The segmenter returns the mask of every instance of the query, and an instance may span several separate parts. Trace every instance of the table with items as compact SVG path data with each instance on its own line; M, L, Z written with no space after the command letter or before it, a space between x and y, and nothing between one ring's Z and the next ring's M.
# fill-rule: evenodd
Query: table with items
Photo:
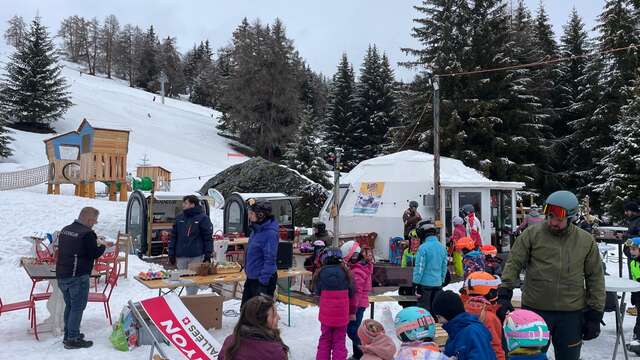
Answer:
M243 270L239 272L222 274L203 275L205 276L193 275L182 276L178 279L161 279L145 280L138 276L133 277L148 289L157 289L160 296L173 292L186 286L208 286L226 284L237 284L246 280L246 276ZM278 279L288 279L287 295L288 297L288 324L291 324L290 306L291 302L291 278L307 276L312 274L306 270L294 269L289 270L277 270ZM235 289L233 294L235 297Z

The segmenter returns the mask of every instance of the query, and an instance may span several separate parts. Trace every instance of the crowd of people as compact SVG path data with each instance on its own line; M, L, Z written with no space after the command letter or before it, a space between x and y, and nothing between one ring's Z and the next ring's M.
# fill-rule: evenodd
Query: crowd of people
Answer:
M401 359L546 359L547 350L552 342L556 359L579 360L582 342L599 337L605 302L604 272L598 248L592 235L572 223L579 206L576 196L566 190L550 194L541 210L544 221L532 220L514 243L509 256L503 265L494 246L483 245L473 233L478 231L469 221L479 222L472 207L465 208L463 216L454 218L453 234L446 247L439 239L439 230L432 221L422 219L414 201L403 217L408 245L403 254L402 266L412 266L413 286L404 289L415 295L416 301L403 303L403 308L395 317L395 335L401 343L399 349L381 324L374 320L363 320L372 284L373 263L356 241L349 241L338 247L326 246L326 228L317 225L312 254L305 265L313 272L312 290L319 299L319 324L321 333L316 348L316 359ZM279 228L268 201L254 201L247 205L252 228L245 263L246 278L239 320L230 336L225 339L219 359L287 359L291 353L278 331L279 316L273 298L277 279L276 262ZM97 222L98 210L86 207L75 222L62 230L59 240L58 282L66 302L64 347L71 349L92 346L78 330L88 291L88 276L94 259L100 256L108 244L101 244L91 229ZM182 214L178 217L169 248L170 261L181 268L194 261L211 261L211 223L200 207L197 198L184 197ZM628 248L630 277L640 281L640 210L634 202L625 205L630 219ZM459 292L444 290L451 278L450 263L454 273L462 277L463 285ZM439 347L436 343L436 323L447 333L446 345ZM522 289L521 309L515 310L512 304L514 288ZM640 307L640 295L634 293L631 302ZM640 338L640 320L634 329L634 338ZM526 268L524 285L519 276ZM347 337L351 340L352 348L347 350Z

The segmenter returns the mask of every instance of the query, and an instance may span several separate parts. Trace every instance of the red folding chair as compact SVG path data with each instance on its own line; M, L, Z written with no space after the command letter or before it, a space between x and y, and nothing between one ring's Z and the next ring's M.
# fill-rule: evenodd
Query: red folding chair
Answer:
M95 290L97 293L97 286L99 279L102 275L108 276L108 275L114 268L118 258L119 254L119 248L116 242L115 247L113 252L106 253L96 260L95 264L93 269L101 275L95 278L94 279L94 284Z
M29 311L30 325L34 330L35 339L39 340L37 329L36 310L34 301L30 300L12 303L4 304L0 298L0 314L9 312L14 311L28 309ZM30 315L33 314L33 316Z
M90 292L88 296L88 302L103 303L106 315L109 321L110 325L112 325L112 320L109 303L111 295L113 290L117 285L119 274L119 267L117 261L108 275L105 287L102 292Z

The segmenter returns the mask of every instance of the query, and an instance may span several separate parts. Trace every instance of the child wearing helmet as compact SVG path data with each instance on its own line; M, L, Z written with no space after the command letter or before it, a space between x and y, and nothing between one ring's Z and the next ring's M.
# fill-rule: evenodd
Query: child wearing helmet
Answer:
M341 246L341 254L344 262L352 273L355 290L354 298L355 304L355 314L351 316L350 321L347 327L347 333L353 344L353 357L359 359L363 356L360 347L360 339L358 338L357 331L362 321L365 311L369 306L368 296L372 286L372 282L373 264L362 255L360 245L355 241L348 241Z
M361 343L361 349L363 352L362 360L393 360L396 350L396 346L392 339L386 334L382 324L372 319L368 319L363 321L357 332L359 338Z
M640 237L635 237L627 240L626 244L629 249L630 256L629 259L629 266L631 278L635 281L640 281ZM633 341L628 346L630 350L640 354L640 316L636 316L636 321L633 333ZM635 306L636 310L640 310L640 292L635 292L631 294L631 304Z
M448 338L443 351L446 356L454 356L459 359L471 359L496 360L496 355L491 345L492 336L483 324L476 316L466 312L464 305L460 296L453 291L447 290L438 295L433 303L433 307L432 314L436 316L444 329L448 333Z
M491 245L482 245L480 250L484 256L485 266L485 271L493 275L501 276L502 271L502 266L503 260L497 256L497 250L495 246Z
M506 315L503 329L509 353L509 360L548 360L546 354L543 350L548 344L550 336L548 326L542 317L534 312L528 310L518 309Z
M400 311L395 317L394 322L396 334L402 343L395 360L445 360L450 358L440 353L439 347L434 341L436 330L435 322L429 311L418 307L409 307Z
M431 304L436 295L441 291L446 279L448 260L447 251L437 237L438 230L431 221L426 221L419 223L416 230L418 236L422 241L416 255L415 265L413 271L413 282L416 288L416 293L419 306L427 310L431 309Z
M464 273L463 272L462 258L463 256L462 252L455 247L459 239L466 237L466 229L464 223L464 218L457 216L453 218L454 229L451 239L451 244L449 248L449 252L452 257L453 267L457 276L462 277Z
M321 253L326 247L326 243L322 240L315 240L312 245L313 245L313 255L306 258L304 264L305 269L313 274L320 268L322 264L320 258Z
M463 237L457 241L456 245L456 249L462 252L463 256L462 260L463 270L463 278L466 279L469 274L476 271L485 271L485 266L484 255L476 249L475 242L471 237Z
M497 296L497 288L501 283L500 279L486 272L472 272L464 282L462 298L466 312L476 315L489 331L492 337L491 345L496 354L497 360L505 360L505 354L502 345L502 324L496 313L500 306L496 304Z
M322 266L314 276L313 281L315 293L320 297L319 306L319 320L321 324L321 333L317 349L317 359L347 359L346 341L347 325L355 313L355 293L351 273L342 261L342 253L339 248L328 247L321 254Z
M415 266L415 258L420 242L415 229L409 233L409 239L406 243L406 248L404 249L401 263L401 267L411 267ZM415 289L412 284L412 286L400 286L398 291L400 295L411 296L415 296ZM417 306L415 301L405 301L403 302L398 302L398 304L403 307Z

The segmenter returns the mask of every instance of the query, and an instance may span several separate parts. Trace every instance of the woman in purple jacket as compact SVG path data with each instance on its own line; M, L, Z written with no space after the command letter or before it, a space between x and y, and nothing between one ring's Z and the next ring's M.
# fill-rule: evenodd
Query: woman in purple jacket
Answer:
M218 358L220 360L284 360L288 359L289 347L282 342L278 328L279 316L274 301L266 296L260 295L250 299L241 309L240 318L234 329L233 334L227 337L224 342Z
M324 250L321 256L322 267L314 276L313 282L316 295L320 295L319 308L319 320L321 324L321 335L319 340L316 358L318 360L345 360L347 356L346 342L347 328L349 321L355 319L356 306L352 275L344 263L342 257L342 251L338 248L332 247Z

